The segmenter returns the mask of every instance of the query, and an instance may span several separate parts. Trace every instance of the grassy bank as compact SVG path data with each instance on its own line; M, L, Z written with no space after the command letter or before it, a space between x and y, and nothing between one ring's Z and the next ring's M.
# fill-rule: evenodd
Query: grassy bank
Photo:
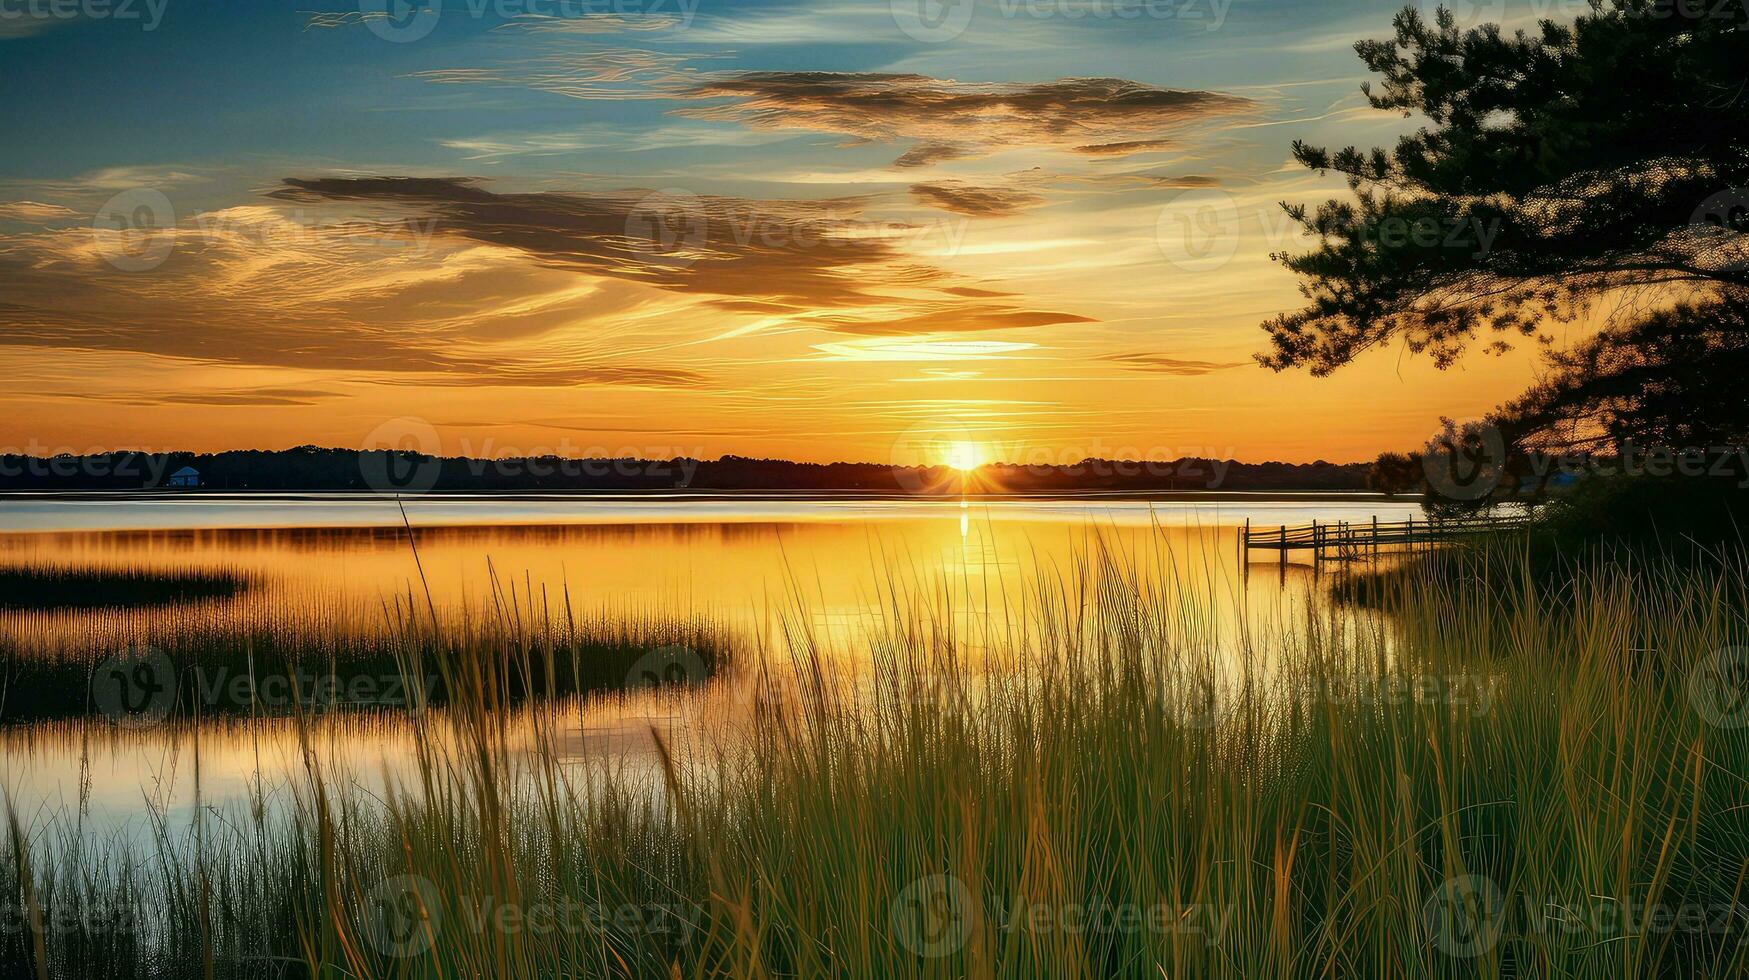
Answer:
M1651 568L1678 566L1741 577L1749 525L1749 492L1734 478L1719 478L1594 475L1552 494L1535 506L1533 523L1526 529L1497 533L1477 547L1435 549L1384 569L1361 568L1334 586L1337 600L1372 606L1410 579L1479 577L1502 584L1507 599L1521 578L1561 591L1601 564L1635 565Z
M434 730L417 775L381 801L348 788L312 747L291 808L199 820L188 833L159 832L143 862L73 833L71 820L24 819L0 868L12 903L2 959L17 976L595 976L888 976L1739 976L1749 965L1749 708L1743 700L1744 579L1681 569L1597 565L1558 590L1445 578L1405 579L1379 599L1389 616L1327 614L1272 630L1219 633L1211 596L1156 584L1114 560L1096 560L1045 583L1000 622L962 614L947 591L889 595L868 671L854 675L800 607L783 619L787 653L745 670L738 739L662 746L651 767L577 767L560 759L556 726L513 746L501 722L504 655L458 649L458 701L409 721ZM1515 586L1522 600L1502 606L1497 592Z
M93 717L134 726L216 716L245 717L350 710L407 710L450 703L469 682L455 675L492 651L496 696L504 704L659 682L701 683L717 672L732 655L732 631L708 615L675 614L659 609L578 609L568 593L549 595L512 582L492 580L486 597L470 606L437 610L420 594L392 596L373 609L354 608L327 594L255 593L217 608L189 603L166 609L109 606L68 618L61 607L0 609L0 726ZM174 572L113 576L122 583L229 580L228 575ZM36 580L62 581L62 570L38 570ZM88 587L101 596L102 583L95 579Z
M64 610L157 607L204 600L230 598L242 593L251 583L245 574L231 570L186 569L158 570L26 565L0 568L0 610Z

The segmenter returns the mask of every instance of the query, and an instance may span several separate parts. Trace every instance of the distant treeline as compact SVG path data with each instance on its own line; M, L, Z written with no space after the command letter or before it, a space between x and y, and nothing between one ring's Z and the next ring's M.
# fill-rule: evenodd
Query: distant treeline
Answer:
M173 488L172 474L189 467L198 472L198 489L234 491L367 491L394 492L514 490L535 491L714 489L718 490L880 491L899 493L959 493L963 489L986 492L1039 492L1085 490L1367 490L1370 464L1243 462L1197 458L1157 461L1088 459L1064 465L989 464L967 477L946 466L906 467L868 463L820 464L730 456L714 459L581 459L552 456L487 459L430 456L411 452L304 447L283 450L252 450L215 453L116 453L43 457L0 454L0 490L125 490Z

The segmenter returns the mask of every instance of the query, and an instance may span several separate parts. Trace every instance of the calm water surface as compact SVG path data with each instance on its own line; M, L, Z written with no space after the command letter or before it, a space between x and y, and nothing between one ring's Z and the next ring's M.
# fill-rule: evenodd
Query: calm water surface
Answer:
M17 648L98 653L192 626L219 632L266 616L285 623L376 629L388 603L427 596L441 619L488 615L494 587L589 615L709 616L771 653L783 647L782 613L801 615L836 660L857 671L884 592L896 588L946 596L954 617L997 617L1047 576L1064 577L1105 549L1151 578L1206 596L1222 617L1290 622L1320 594L1309 564L1279 569L1274 556L1257 553L1247 575L1236 545L1236 528L1325 521L1401 520L1419 514L1416 505L1363 496L1291 498L1256 495L969 500L722 495L612 497L452 496L395 499L372 496L204 495L49 495L0 498L0 567L227 571L251 583L236 596L136 609L84 608L0 613L0 637ZM275 782L299 764L294 724L284 718L175 723L121 730L101 718L6 726L0 702L0 774L7 794L27 812L83 812L95 826L126 826L152 805L175 818L193 806L193 760L198 747L202 803L223 803ZM569 708L563 749L580 765L602 758L636 759L648 750L650 726L690 727L701 699L733 704L732 692L717 689L682 698L659 694L588 699ZM316 725L318 746L339 777L375 785L411 763L414 732L392 717L332 715Z

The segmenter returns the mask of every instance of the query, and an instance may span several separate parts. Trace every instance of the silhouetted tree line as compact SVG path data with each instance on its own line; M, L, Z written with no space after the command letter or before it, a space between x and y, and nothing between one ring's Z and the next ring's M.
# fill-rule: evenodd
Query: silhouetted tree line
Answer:
M202 491L644 491L686 489L730 490L867 491L899 493L1032 492L1087 490L1365 490L1368 483L1368 464L1243 462L1187 458L1167 462L1088 459L1068 465L989 465L968 476L947 467L900 467L869 463L808 463L727 455L714 460L580 459L550 456L497 459L442 458L402 451L340 449L305 446L292 449L230 451L213 454L121 452L81 456L0 455L0 489L43 491L168 489L170 475L187 466L199 471Z

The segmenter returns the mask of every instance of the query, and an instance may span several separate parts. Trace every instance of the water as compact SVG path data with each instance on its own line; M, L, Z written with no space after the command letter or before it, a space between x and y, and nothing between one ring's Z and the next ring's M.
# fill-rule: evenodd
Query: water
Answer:
M74 495L15 496L0 504L0 568L70 568L157 573L214 572L245 582L238 594L116 608L96 594L71 607L0 611L0 640L33 656L96 658L138 644L165 647L187 634L223 637L266 623L283 630L380 632L396 606L417 606L451 625L490 620L495 603L589 617L708 618L767 651L780 653L797 616L847 673L864 667L863 645L890 589L937 595L959 625L1002 614L1046 578L1070 575L1103 548L1120 554L1140 573L1205 597L1224 618L1289 621L1320 594L1310 565L1279 568L1273 552L1242 565L1235 529L1321 521L1402 520L1418 514L1415 505L1364 496L1168 495L987 500L701 494L684 496L453 496L395 499L364 495ZM10 724L0 703L0 774L9 796L27 812L78 812L98 827L125 827L152 806L173 817L193 807L193 758L198 747L202 802L219 805L278 784L301 764L294 723L284 717L183 719L118 727L102 716ZM590 697L566 705L562 749L578 764L646 753L652 728L698 734L701 700L716 718L738 711L732 677L722 677L695 696ZM337 712L318 719L314 739L336 777L376 786L412 764L415 733L393 715Z

